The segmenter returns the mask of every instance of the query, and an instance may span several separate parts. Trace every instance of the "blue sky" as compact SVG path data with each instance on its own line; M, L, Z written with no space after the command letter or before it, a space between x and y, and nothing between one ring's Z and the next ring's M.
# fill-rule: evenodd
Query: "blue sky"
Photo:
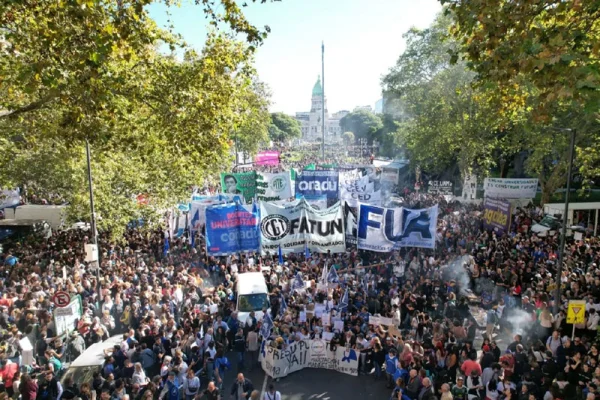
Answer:
M437 0L284 0L275 3L253 4L248 0L249 6L243 9L250 22L258 26L270 25L271 33L256 53L256 66L261 80L268 84L272 93L271 111L281 111L292 114L298 111L309 111L312 87L321 73L321 41L325 41L325 92L330 113L345 109L350 110L357 106L372 105L381 97L380 78L395 62L405 45L402 35L411 27L426 28L442 8ZM170 8L176 31L182 34L185 40L198 49L202 47L205 39L207 22L199 6L186 3L179 8ZM154 3L149 9L151 16L162 26L167 22L166 6Z

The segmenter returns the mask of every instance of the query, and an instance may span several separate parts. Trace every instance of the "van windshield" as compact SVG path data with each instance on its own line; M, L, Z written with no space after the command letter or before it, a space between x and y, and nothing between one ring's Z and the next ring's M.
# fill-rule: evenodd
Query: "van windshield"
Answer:
M257 294L253 294L243 295L239 296L238 301L238 311L243 312L259 311L265 308L269 308L269 302L267 294L263 293L259 293Z

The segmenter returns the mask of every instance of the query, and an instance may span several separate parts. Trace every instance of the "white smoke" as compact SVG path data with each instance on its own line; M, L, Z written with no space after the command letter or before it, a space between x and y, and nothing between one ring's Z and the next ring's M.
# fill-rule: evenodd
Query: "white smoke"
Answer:
M532 315L521 309L516 308L507 310L508 313L506 319L512 326L512 331L513 335L518 334L522 335L528 330L532 327Z
M468 264L470 260L468 254L463 256L457 257L442 267L442 274L446 280L454 279L457 285L460 290L460 294L466 295L470 285L470 277L468 269Z

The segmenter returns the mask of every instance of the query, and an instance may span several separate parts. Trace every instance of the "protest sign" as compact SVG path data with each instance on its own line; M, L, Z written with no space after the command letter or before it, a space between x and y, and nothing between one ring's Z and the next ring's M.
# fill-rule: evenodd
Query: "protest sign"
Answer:
M280 153L277 151L268 150L270 151L259 151L255 157L255 164L263 166L261 165L275 166L279 165Z
M386 208L361 204L359 210L357 235L358 249L380 252L388 252L405 247L435 248L435 243L438 212L438 206L422 209L394 208Z
M246 204L250 204L254 201L254 197L256 192L256 180L257 176L255 171L249 171L251 172L235 173L221 173L221 186L223 193L231 195L242 195Z
M260 245L259 241L258 226L259 217L257 205L244 206L238 203L227 203L229 204L211 206L206 209L206 247L209 255L225 255L236 254L241 252L258 251Z
M269 342L265 347L261 355L261 364L263 369L267 375L274 379L285 377L289 374L304 368L317 368L333 370L354 376L358 376L358 357L359 353L355 350L339 346L333 352L325 340L316 339L314 340L303 340L290 344L286 349L278 349L271 347Z
M493 230L499 233L504 233L509 232L511 215L511 202L501 199L490 198L486 197L484 202L483 225L485 229Z
M273 201L286 200L292 197L292 192L291 181L289 171L276 173L257 173L256 190L256 196L258 200L265 201Z
M281 205L264 202L260 202L260 214L262 219L260 224L261 242L262 253L276 254L280 249L285 254L303 252L306 245L311 252L324 253L329 252L336 253L345 252L345 240L343 211L339 202L329 208L322 210L317 210L310 206L305 200L301 199Z
M450 181L436 181L430 180L428 182L428 186L427 190L429 194L449 195L453 195L453 183Z
M339 184L340 188L340 192L339 199L347 203L352 207L357 207L359 203L377 205L381 205L381 190L375 191L375 182L372 180L370 175L363 175L358 169L340 172L340 180Z
M484 181L484 193L485 197L509 199L520 198L533 198L536 196L538 184L538 179L518 179L496 178L486 178Z

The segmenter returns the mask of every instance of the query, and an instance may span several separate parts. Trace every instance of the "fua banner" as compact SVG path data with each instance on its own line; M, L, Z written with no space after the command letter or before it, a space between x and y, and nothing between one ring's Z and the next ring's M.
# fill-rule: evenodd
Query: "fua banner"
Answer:
M509 199L520 198L526 198L530 199L535 198L537 191L538 183L538 179L518 179L496 178L486 178L484 181L484 193L485 197Z
M338 189L339 179L339 175L338 171L330 170L320 170L308 171L306 170L296 177L296 196L303 195L306 199L317 198L324 196L329 199L338 199L339 187Z
M253 202L256 190L256 171L249 171L251 172L235 173L221 173L221 186L223 193L230 195L242 195L246 204L250 204Z
M510 227L511 209L511 202L501 199L485 198L484 203L483 224L485 229L493 230L499 233L508 232Z
M303 252L306 244L312 252L325 253L329 252L336 253L345 252L345 240L343 210L339 202L329 208L318 210L310 206L304 198L282 205L278 205L260 201L260 213L261 217L260 228L262 253L277 254L280 246L283 253L292 253Z
M206 209L206 247L209 255L224 255L235 254L241 252L256 251L260 248L258 229L258 207L255 205L245 206L236 202L220 205L211 206Z
M275 379L284 377L291 373L298 371L305 368L317 368L333 370L354 376L358 376L358 360L359 354L356 350L338 345L333 352L330 346L325 340L315 339L317 340L302 340L294 342L284 349L276 349L266 342L261 351L261 365L266 374Z
M291 198L292 196L290 173L287 170L286 172L276 173L258 173L257 177L256 188L257 199L263 201L272 201L285 200Z
M394 208L386 208L361 204L359 209L357 239L359 249L381 252L388 252L405 247L435 248L436 231L438 214L438 206L422 209Z

